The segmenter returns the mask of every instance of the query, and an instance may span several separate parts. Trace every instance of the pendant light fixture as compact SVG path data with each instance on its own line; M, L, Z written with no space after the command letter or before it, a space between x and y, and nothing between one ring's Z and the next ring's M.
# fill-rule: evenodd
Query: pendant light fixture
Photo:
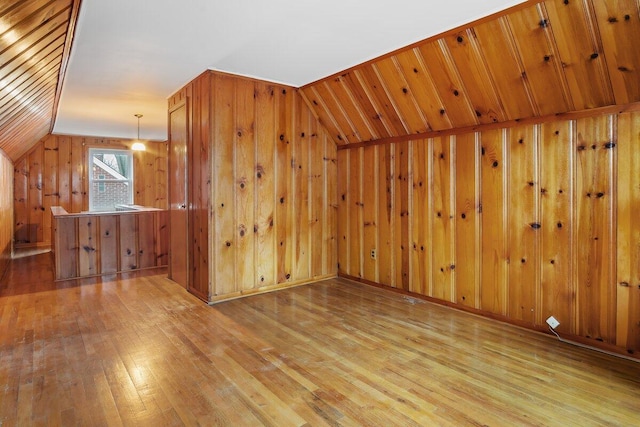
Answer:
M137 140L132 144L131 149L134 151L145 151L146 149L145 145L140 140L140 120L143 116L144 115L138 113L133 115L137 118Z

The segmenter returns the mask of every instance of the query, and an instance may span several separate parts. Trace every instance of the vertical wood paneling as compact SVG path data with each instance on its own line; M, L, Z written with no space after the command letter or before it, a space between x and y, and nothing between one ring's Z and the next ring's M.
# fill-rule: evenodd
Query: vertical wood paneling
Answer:
M54 138L49 138L44 141L44 147L42 173L43 205L44 210L42 220L43 241L47 239L45 236L51 236L51 215L49 215L51 206L59 206L59 182L58 173L62 171L60 166L58 137Z
M538 210L539 188L538 161L538 133L536 127L524 126L508 130L509 169L508 176L508 220L508 251L509 257L508 280L509 287L508 294L507 314L510 319L525 321L531 325L534 320L537 289L539 285L539 215Z
M81 276L89 276L98 274L100 270L98 263L100 258L100 245L98 242L99 218L91 216L77 218L78 234L78 274Z
M395 282L393 274L394 270L394 248L392 238L392 231L395 218L393 214L394 206L395 182L393 178L394 171L393 154L393 146L388 144L378 147L378 162L375 168L378 170L377 183L378 203L377 207L378 213L378 249L377 253L378 263L378 274L380 283L390 286L394 286ZM338 224L342 223L343 219L339 215L338 220ZM342 174L340 166L337 173ZM340 156L342 151L337 151Z
M0 277L3 276L12 254L12 247L14 216L13 206L14 202L13 198L15 193L8 191L2 191L0 194ZM0 153L0 188L11 188L14 177L14 169L11 162L1 150Z
M26 156L15 162L13 182L14 189L13 193L14 199L14 211L12 220L15 219L14 226L14 234L13 239L16 245L19 244L29 243L29 207L28 184L28 157Z
M137 215L120 215L118 223L119 243L120 243L119 252L119 264L122 271L139 269L138 251L139 231L137 220Z
M153 214L136 215L136 223L138 230L138 235L137 250L138 262L137 266L141 269L153 267L156 265L156 255L155 246L156 232L154 232L160 228L157 222L157 216Z
M73 138L71 148L71 200L68 207L61 205L63 207L69 212L80 212L88 209L88 193L86 193L84 174L86 170L84 152L85 138Z
M428 162L430 153L428 140L411 141L412 147L411 165L412 175L412 201L410 209L411 214L410 218L412 239L411 250L411 270L410 291L425 295L429 293L431 278L431 252L429 187L430 180Z
M349 198L349 243L348 250L349 264L348 274L355 277L362 277L362 259L364 255L362 252L362 243L363 239L362 226L363 222L362 181L362 161L363 149L349 150L350 157L349 162L350 167L348 180L349 184L348 188Z
M275 88L271 85L262 83L257 85L256 94L256 165L255 169L256 181L256 222L258 230L256 238L256 278L260 286L272 285L276 284L276 243L274 230L275 218L275 190L277 170L275 160L275 104Z
M55 239L54 245L56 253L56 261L55 270L57 279L66 279L78 276L78 255L79 257L78 247L77 218L69 217L71 218L62 218L58 220L54 231Z
M55 242L55 280L62 280L81 277L90 277L142 269L166 266L168 245L166 230L167 211L130 212L114 214L66 214L63 209L55 207L57 213L52 222L54 230L52 238Z
M105 215L100 217L100 261L101 273L104 274L114 273L120 270L118 263L119 259L118 252L119 244L117 236L117 216L113 215L109 216ZM166 265L166 261L164 264L157 264L160 265Z
M574 224L572 208L574 204L573 195L573 131L572 122L553 122L542 124L540 132L540 206L541 216L539 233L541 237L541 268L540 301L539 305L540 315L536 320L540 325L549 315L554 315L561 323L559 330L568 332L574 329L575 294L573 272L572 224Z
M476 291L480 289L480 257L478 257L480 242L479 193L479 141L476 133L457 135L455 141L455 222L455 301L459 304L477 308L478 302Z
M296 249L295 258L295 280L310 277L310 254L311 250L310 243L310 217L309 208L311 195L309 191L310 177L310 167L309 160L311 132L309 126L311 116L308 110L301 103L295 111L296 117L296 137L294 141L294 150L292 162L293 184L293 191L296 196L294 202L294 217L298 218L296 225L295 245Z
M28 225L29 233L28 242L40 242L44 241L44 235L43 231L44 223L44 216L43 193L42 189L43 185L43 172L44 148L43 144L38 144L28 155L29 172L28 179L28 190L29 208Z
M322 131L321 136L325 150L325 163L324 167L325 177L323 188L324 194L324 207L326 214L324 219L323 240L324 244L322 249L326 252L322 255L326 260L323 271L323 275L332 275L337 273L338 257L338 242L339 238L338 229L338 216L337 211L338 203L337 182L338 172L337 147L335 143L331 140L326 132Z
M213 85L214 89L213 106L215 113L213 123L213 174L216 178L213 185L213 210L214 238L212 243L215 260L215 270L213 274L214 290L213 295L227 294L235 291L236 278L235 273L235 264L236 260L235 249L236 241L235 218L236 212L234 192L235 163L233 142L235 137L234 126L235 120L234 116L235 82L231 79L224 76L216 76Z
M506 132L501 130L483 132L481 136L481 206L481 228L482 232L481 255L480 308L489 312L506 315L506 310L508 288L507 273L508 269L507 248L507 207L508 209L506 186L507 169Z
M342 274L349 274L349 251L350 235L349 218L351 218L349 179L349 171L351 170L350 159L350 150L341 150L337 152L337 189L338 193L337 212L338 221L337 222L338 248L338 272Z
M306 110L309 115L309 155L308 159L309 175L309 202L308 207L309 225L310 277L317 277L323 275L324 267L326 260L327 249L325 235L327 226L326 221L328 214L328 204L325 200L325 191L324 187L326 174L325 169L327 159L326 152L325 139L319 131L319 124L311 114L311 110Z
M536 329L546 329L545 319L552 315L560 321L558 332L566 337L618 345L631 352L639 350L640 264L640 230L635 213L640 202L637 147L640 143L640 112L615 115L600 115L413 141L372 145L338 151L341 201L338 216L340 239L339 263L364 261L364 279L427 296ZM356 278L359 270L350 264L339 273ZM371 247L377 245L377 263L370 259ZM378 210L367 208L372 202ZM408 248L408 263L403 253ZM364 200L362 214L359 200Z
M365 147L363 151L362 163L358 167L362 169L363 191L363 249L363 278L372 281L378 281L378 260L377 255L378 249L378 243L377 239L378 233L377 227L378 221L378 168L372 167L367 167L367 165L378 164L377 158L379 146ZM375 259L371 255L372 250L376 250L376 255Z
M212 302L303 283L314 279L335 276L338 262L336 231L338 227L336 209L342 208L337 202L338 183L336 146L300 95L293 88L207 70L169 99L169 108L181 92L193 94L185 100L192 111L192 139L189 143L197 154L190 157L190 202L200 206L198 216L204 219L204 207L210 198L211 227L209 242L211 257L208 274L208 292L203 287L197 295ZM193 240L190 251L196 254L210 225L192 215L189 224ZM198 157L211 159L210 167L198 162ZM199 265L205 267L203 255ZM340 250L348 249L341 243Z
M452 253L453 246L454 208L452 204L452 180L451 176L453 157L449 137L439 137L432 140L433 148L432 156L433 180L431 189L433 193L432 214L432 244L433 248L432 255L432 292L430 296L446 301L451 301L452 296L453 274L452 265L454 265Z
M396 287L406 290L410 289L411 268L410 261L411 257L410 244L410 211L411 197L410 186L412 182L410 163L409 159L412 157L410 152L411 146L411 141L407 141L394 146L395 150L394 152L395 168L394 174L395 178L395 191L394 210L395 220L393 224L393 237L395 273L395 283Z
M235 103L235 132L234 149L235 163L234 167L235 177L234 187L236 212L235 219L236 247L234 264L236 269L236 279L241 289L249 289L255 287L256 283L255 276L254 242L255 236L254 228L255 182L255 115L254 84L248 80L238 80L236 84Z
M85 185L87 178L85 174L86 149L90 146L125 148L131 144L130 140L111 140L78 136L48 135L16 162L13 186L14 191L15 241L18 246L22 247L51 245L51 221L50 210L51 206L62 206L67 212L78 213L88 209L88 194ZM166 187L166 169L167 155L165 143L147 141L147 151L135 154L134 183L134 204L165 209L167 204Z
M615 140L617 152L617 179L616 183L617 193L616 207L617 219L617 251L616 262L617 266L616 291L616 344L631 353L640 351L640 222L637 215L640 209L640 152L637 148L640 144L640 113L618 115L617 127L618 133Z
M576 122L577 136L575 143L576 163L576 191L577 215L576 220L577 250L577 261L578 331L580 335L615 343L615 320L612 316L616 308L614 267L608 255L614 253L613 216L614 193L613 188L613 162L615 150L612 120L612 116L602 116L594 118L581 119Z
M294 138L293 120L294 108L293 92L286 88L277 88L276 121L276 167L278 171L276 182L276 212L277 252L276 257L278 261L277 270L277 283L282 283L291 280L293 267L294 241L295 223L297 219L293 217L293 203L295 196L291 189L292 169L292 148L291 143Z

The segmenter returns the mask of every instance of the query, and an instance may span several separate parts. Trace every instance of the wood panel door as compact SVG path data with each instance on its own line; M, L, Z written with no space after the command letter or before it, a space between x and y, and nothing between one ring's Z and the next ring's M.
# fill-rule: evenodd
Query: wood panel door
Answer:
M188 284L188 218L187 205L188 201L187 180L188 173L187 168L188 126L187 103L181 103L169 111L169 190L170 228L169 271L169 278L187 288Z

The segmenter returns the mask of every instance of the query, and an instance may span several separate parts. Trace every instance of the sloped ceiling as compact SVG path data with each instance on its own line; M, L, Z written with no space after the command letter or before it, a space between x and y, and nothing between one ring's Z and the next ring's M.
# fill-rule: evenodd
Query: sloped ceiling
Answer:
M59 77L64 71L69 51L79 4L78 0L30 0L26 1L0 1L0 147L11 159L15 160L52 129L56 108L60 93Z
M335 140L340 144L356 143L457 128L536 117L613 105L623 105L640 102L640 3L636 0L549 0L514 11L497 19L487 20L414 45L301 88L303 93Z

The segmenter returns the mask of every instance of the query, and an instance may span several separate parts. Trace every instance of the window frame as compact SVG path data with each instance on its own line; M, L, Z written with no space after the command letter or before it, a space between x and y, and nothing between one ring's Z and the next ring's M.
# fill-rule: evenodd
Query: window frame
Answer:
M88 191L88 211L93 212L106 211L103 209L96 209L94 206L94 191L93 189L94 183L103 183L106 185L107 183L122 182L128 184L128 204L134 204L134 179L135 171L133 151L125 148L114 148L88 147L87 165ZM93 158L96 153L105 154L126 155L130 171L127 175L121 175L126 177L126 179L95 179L93 176ZM115 211L115 205L113 209Z

